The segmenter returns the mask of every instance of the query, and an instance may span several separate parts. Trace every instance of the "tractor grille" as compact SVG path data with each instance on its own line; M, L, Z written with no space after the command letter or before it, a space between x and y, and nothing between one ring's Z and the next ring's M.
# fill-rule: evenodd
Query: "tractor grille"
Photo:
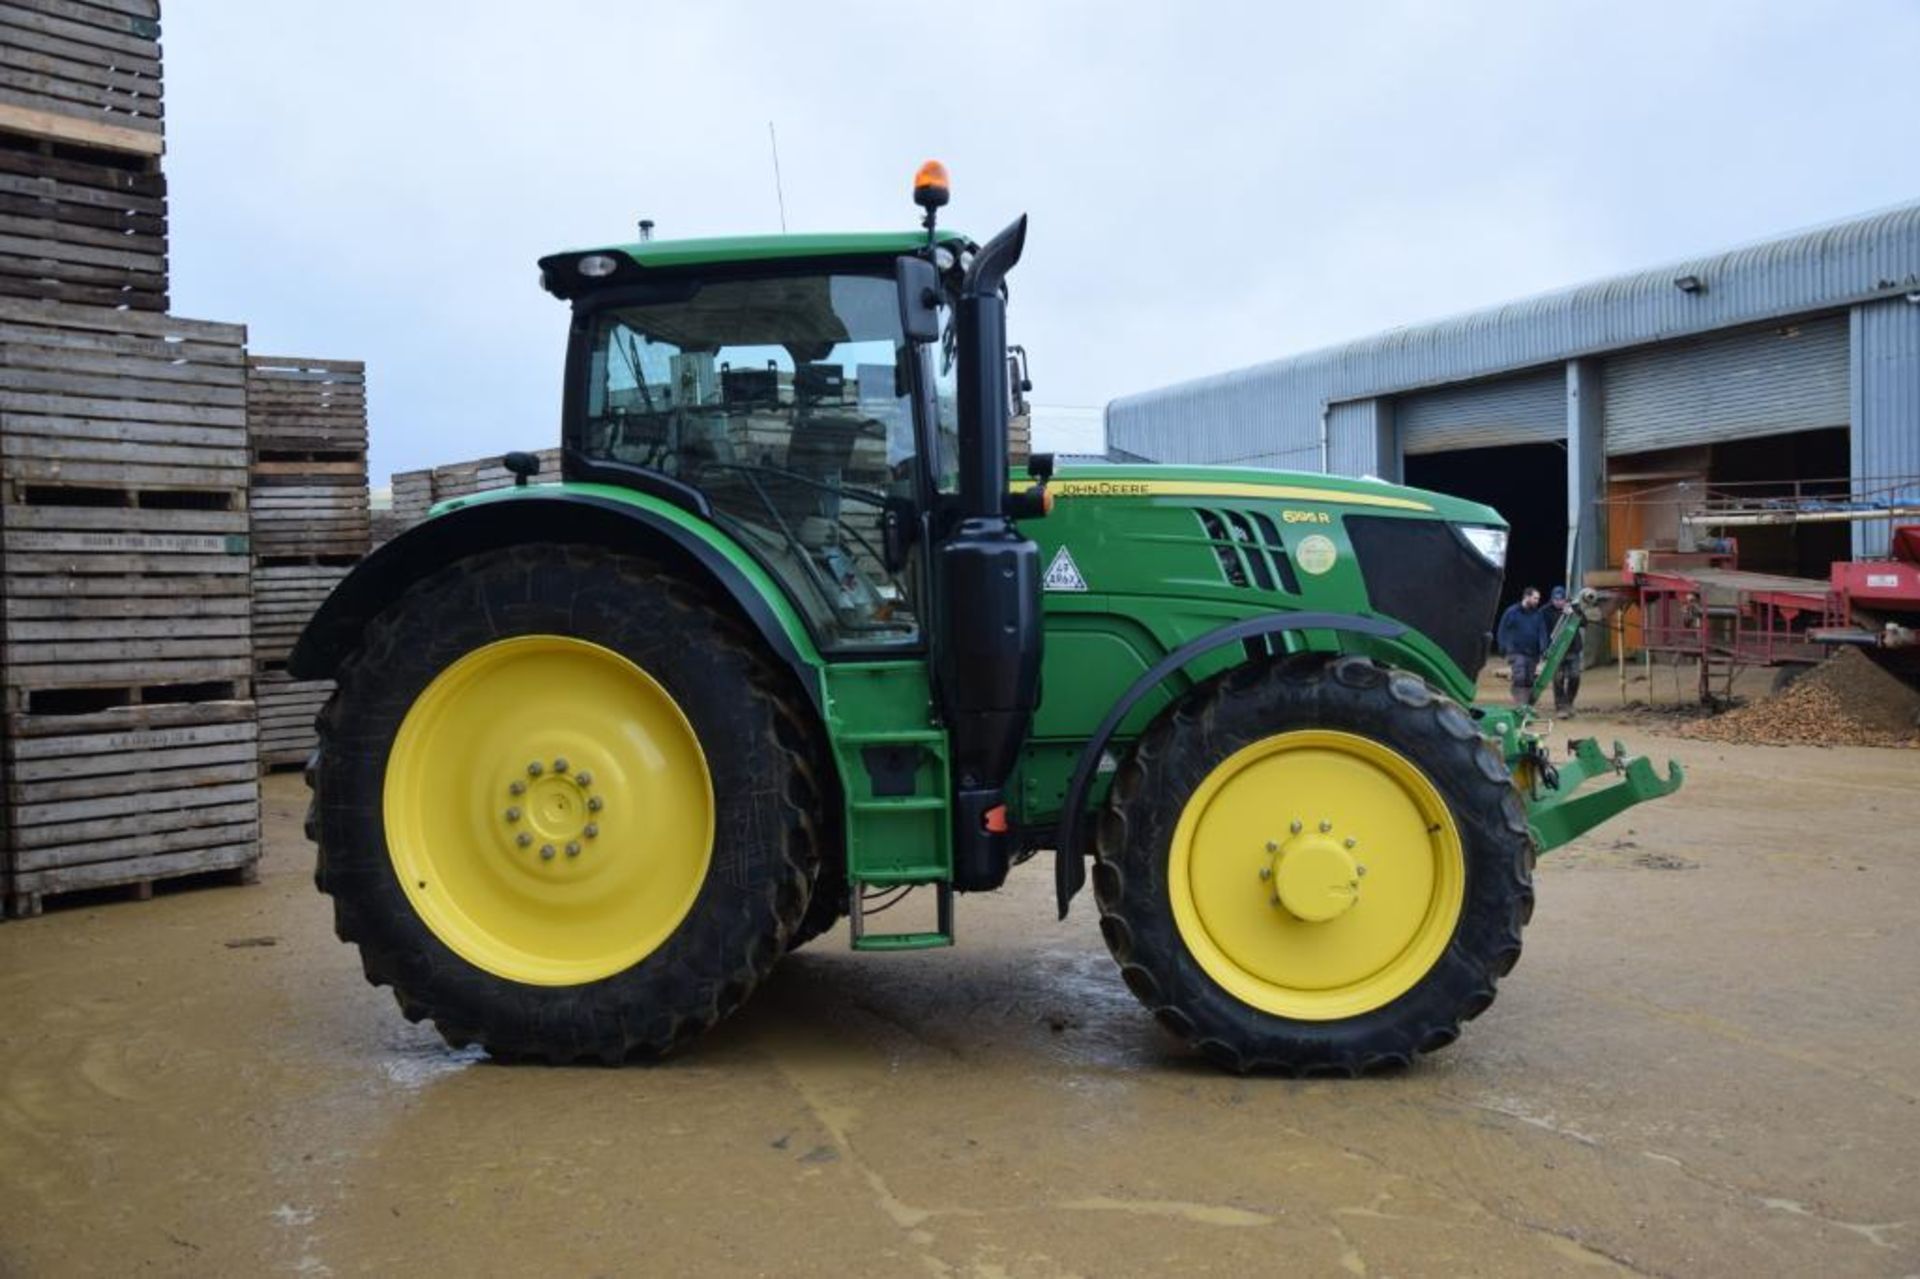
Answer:
M1236 587L1299 594L1299 582L1278 530L1271 518L1263 513L1195 508L1195 513L1227 581Z
M1503 576L1500 570L1487 563L1451 526L1441 521L1349 515L1343 521L1359 562L1372 609L1422 632L1446 653L1470 679L1475 678L1486 661Z

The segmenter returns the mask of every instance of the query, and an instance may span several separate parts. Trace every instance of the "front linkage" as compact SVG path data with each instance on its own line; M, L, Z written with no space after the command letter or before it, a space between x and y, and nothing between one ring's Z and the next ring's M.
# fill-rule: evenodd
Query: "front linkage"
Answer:
M1593 737L1569 740L1569 757L1557 765L1551 762L1546 745L1532 728L1538 719L1532 705L1540 689L1548 687L1583 625L1601 620L1600 598L1590 589L1583 589L1571 610L1562 617L1536 675L1533 694L1524 705L1476 705L1474 711L1484 733L1499 746L1526 804L1528 824L1539 852L1558 848L1634 806L1674 793L1683 784L1684 772L1678 762L1670 760L1664 779L1646 756L1630 756L1618 740L1609 755ZM1618 780L1577 794L1586 783L1610 774Z

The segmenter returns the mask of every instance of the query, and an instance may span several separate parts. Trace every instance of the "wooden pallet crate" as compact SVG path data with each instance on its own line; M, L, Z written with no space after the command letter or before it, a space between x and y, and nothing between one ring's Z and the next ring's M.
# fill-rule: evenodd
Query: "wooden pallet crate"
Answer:
M304 766L318 742L316 719L335 688L331 680L301 681L280 669L262 671L256 678L256 686L260 731L258 747L260 764L268 770Z
M45 896L131 884L146 893L155 881L216 871L238 871L247 879L259 857L258 727L252 701L228 699L114 707L82 713L11 713L6 716L5 789L8 912L16 916L39 914Z
M433 473L430 469L396 473L391 478L391 509L399 532L424 519L433 504Z
M0 735L0 851L13 913L36 913L47 895L220 871L245 871L258 856L258 727L254 717L243 328L131 311L0 297L0 687L5 732Z
M368 436L364 365L360 362L257 356L248 359L248 423L254 551L259 557L362 556L371 548L371 530L366 459Z
M351 563L305 562L291 563L257 563L252 572L252 639L255 664L286 663L296 640L315 612L351 569Z
M164 115L159 0L5 0L0 3L0 129L158 158L164 148Z
M153 163L140 157L0 133L0 294L159 312L167 310L169 293L165 179Z
M0 433L5 434L0 463L9 485L92 488L130 494L186 493L244 495L247 485L245 331L243 326L0 296ZM197 499L181 498L138 503L190 505Z
M246 679L253 672L247 597L250 561L246 504L244 328L71 305L0 298L0 593L7 600L0 649L9 704L42 689L119 687L137 702L139 688Z

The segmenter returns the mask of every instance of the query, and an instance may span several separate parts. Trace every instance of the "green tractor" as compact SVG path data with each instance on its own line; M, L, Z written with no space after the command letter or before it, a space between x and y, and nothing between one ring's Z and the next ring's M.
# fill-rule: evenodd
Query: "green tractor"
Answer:
M318 881L372 983L391 986L405 1015L505 1059L614 1062L668 1054L739 1008L783 955L846 920L855 951L950 946L956 893L999 889L1014 864L1051 849L1061 917L1091 872L1101 931L1127 985L1164 1026L1228 1068L1350 1074L1440 1048L1488 1004L1520 953L1536 855L1681 782L1591 742L1550 763L1523 707L1472 704L1502 577L1506 525L1491 508L1382 482L1248 469L1028 464L1029 482L1010 479L1009 424L1026 372L1007 336L1005 278L1023 251L1024 217L981 246L937 225L945 172L930 164L916 181L920 231L646 242L546 257L543 285L573 308L565 368L562 483L527 484L533 458L509 454L520 486L453 502L367 558L320 609L292 656L296 676L337 680L310 773ZM936 897L923 931L879 931L873 914L916 886Z

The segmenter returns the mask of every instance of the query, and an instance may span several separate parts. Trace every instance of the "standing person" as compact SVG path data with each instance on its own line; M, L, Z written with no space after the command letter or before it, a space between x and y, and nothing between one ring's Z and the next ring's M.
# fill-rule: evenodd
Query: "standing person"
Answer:
M1497 643L1509 661L1512 697L1515 704L1526 704L1531 692L1536 666L1546 647L1547 628L1543 623L1540 592L1533 586L1526 586L1520 599L1502 614L1496 632Z
M1569 718L1576 717L1575 704L1581 681L1584 634L1580 620L1573 621L1576 630L1570 646L1554 676L1553 685L1555 714ZM1554 586L1550 594L1546 631L1549 644L1555 628L1574 610L1564 586Z

